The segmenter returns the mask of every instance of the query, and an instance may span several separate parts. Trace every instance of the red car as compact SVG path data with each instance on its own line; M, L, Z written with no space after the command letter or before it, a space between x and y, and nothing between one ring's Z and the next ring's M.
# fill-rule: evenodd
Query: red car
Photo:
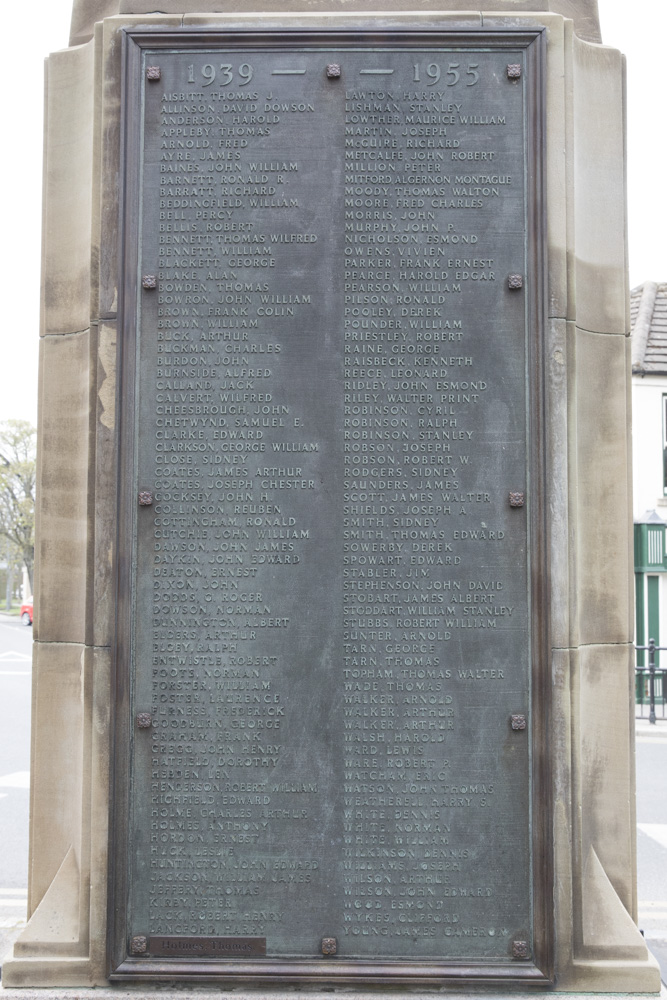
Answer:
M33 623L33 601L31 600L22 604L20 610L20 617L23 624L30 627Z

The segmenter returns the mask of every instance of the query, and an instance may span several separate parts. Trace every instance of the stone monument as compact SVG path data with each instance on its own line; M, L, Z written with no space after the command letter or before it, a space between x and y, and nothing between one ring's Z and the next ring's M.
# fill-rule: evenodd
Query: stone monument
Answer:
M70 48L49 57L47 71L38 549L36 575L29 923L3 967L4 986L96 986L177 981L244 987L500 988L594 992L658 992L660 975L636 925L632 688L633 671L628 429L629 333L624 194L624 71L622 55L600 44L595 0L489 0L463 11L451 0L410 5L394 0L375 13L356 0L198 2L131 0L75 0Z

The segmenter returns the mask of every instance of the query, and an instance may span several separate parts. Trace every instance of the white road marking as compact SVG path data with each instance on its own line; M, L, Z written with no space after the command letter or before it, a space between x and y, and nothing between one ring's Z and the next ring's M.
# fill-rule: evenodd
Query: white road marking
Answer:
M23 896L27 897L27 888L0 888L0 896L15 895Z
M637 826L639 830L654 840L662 846L667 848L667 824L652 824L638 823Z
M0 676L12 676L31 677L32 675L30 671L4 671L0 670Z
M11 907L23 909L27 906L27 899L4 899L0 897L0 907Z
M0 777L0 787L29 788L30 786L30 771L20 771L1 776Z
M0 662L28 662L32 659L31 655L18 652L19 651L11 650L1 654L0 655Z

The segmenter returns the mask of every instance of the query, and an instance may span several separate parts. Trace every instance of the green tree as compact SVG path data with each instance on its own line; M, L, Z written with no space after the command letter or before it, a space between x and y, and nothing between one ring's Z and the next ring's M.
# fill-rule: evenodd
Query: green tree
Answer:
M0 424L0 534L16 547L27 569L31 591L33 587L35 505L36 461L36 430L29 422L20 420L8 420Z
M0 539L0 557L3 549L6 563L5 580L5 599L7 611L11 611L12 606L17 583L21 581L23 564L23 559L16 546L6 538Z

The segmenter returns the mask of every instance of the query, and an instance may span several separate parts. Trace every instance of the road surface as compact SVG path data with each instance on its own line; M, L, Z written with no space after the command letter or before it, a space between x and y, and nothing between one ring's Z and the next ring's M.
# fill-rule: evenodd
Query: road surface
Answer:
M7 616L0 616L0 841L2 847L0 854L0 960L4 956L25 921L27 897L29 781L32 629Z

